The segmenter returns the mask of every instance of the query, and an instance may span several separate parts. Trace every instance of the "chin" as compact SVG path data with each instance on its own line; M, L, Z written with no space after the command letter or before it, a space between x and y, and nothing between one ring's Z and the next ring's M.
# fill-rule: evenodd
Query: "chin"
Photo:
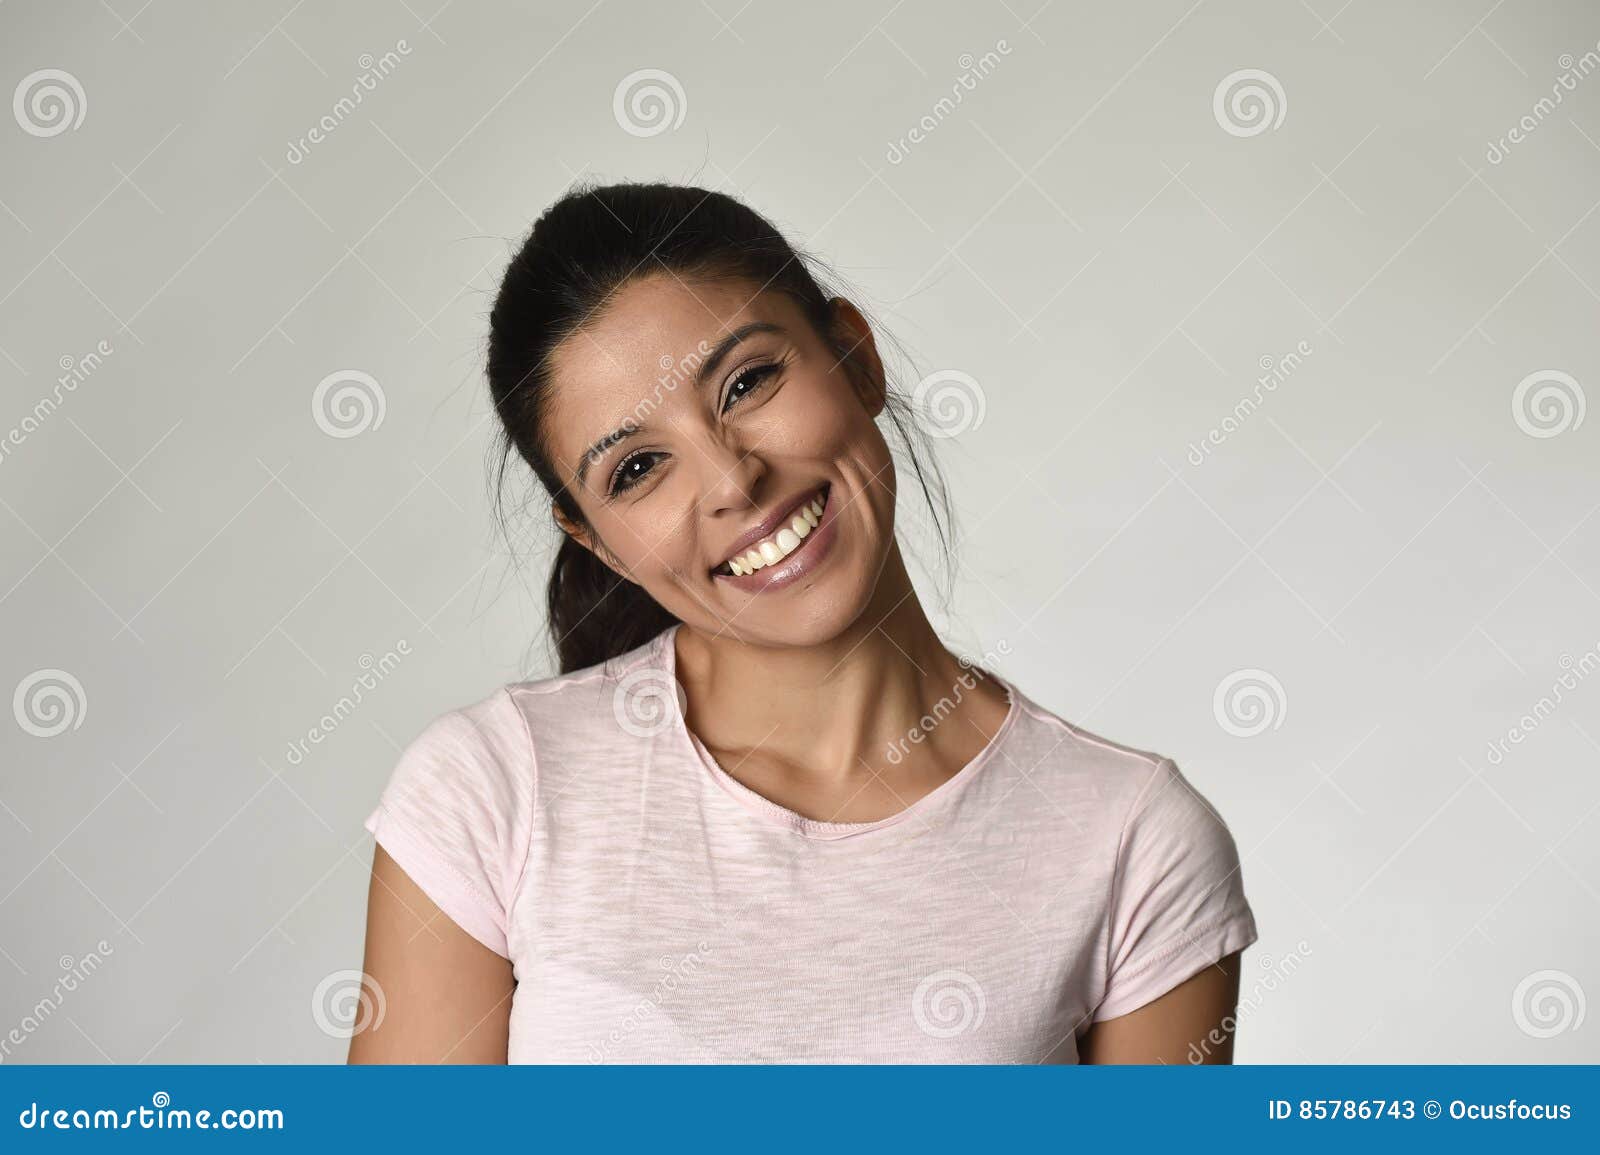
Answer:
M843 636L864 619L873 603L877 576L882 568L882 560L851 558L849 562L809 579L803 578L768 601L757 595L735 616L713 628L752 644L798 647L823 645Z

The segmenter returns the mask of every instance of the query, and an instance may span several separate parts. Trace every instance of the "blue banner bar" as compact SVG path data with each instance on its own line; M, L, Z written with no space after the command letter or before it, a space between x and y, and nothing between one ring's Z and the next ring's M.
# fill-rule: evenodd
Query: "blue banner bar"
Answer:
M249 1147L288 1150L440 1150L486 1138L531 1150L650 1151L736 1146L762 1154L789 1151L1056 1151L1084 1147L1249 1150L1272 1143L1282 1150L1416 1150L1418 1144L1447 1143L1449 1152L1527 1144L1539 1151L1600 1151L1600 1066L1260 1066L1214 1067L908 1066L745 1066L595 1067L76 1066L0 1067L0 1152L15 1153L63 1148L154 1149Z

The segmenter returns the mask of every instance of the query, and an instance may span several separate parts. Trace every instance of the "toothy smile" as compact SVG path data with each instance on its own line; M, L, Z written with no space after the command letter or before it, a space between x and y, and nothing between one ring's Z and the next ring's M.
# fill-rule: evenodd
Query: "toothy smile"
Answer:
M818 492L803 501L789 514L776 531L746 546L716 567L712 573L728 576L739 576L752 573L779 562L799 548L803 542L818 526L826 505L829 487L824 485Z

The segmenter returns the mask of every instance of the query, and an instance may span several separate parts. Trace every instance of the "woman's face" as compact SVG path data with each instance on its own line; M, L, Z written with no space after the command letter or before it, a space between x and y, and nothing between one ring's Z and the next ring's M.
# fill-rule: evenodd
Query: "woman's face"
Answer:
M882 407L882 368L866 322L848 301L835 300L840 326L860 372L854 376L839 362L788 296L735 283L685 282L666 273L635 279L552 355L553 384L546 412L549 454L589 524L575 527L556 511L563 527L686 624L760 644L803 645L825 641L844 631L868 605L893 542L894 472L887 444L873 419Z

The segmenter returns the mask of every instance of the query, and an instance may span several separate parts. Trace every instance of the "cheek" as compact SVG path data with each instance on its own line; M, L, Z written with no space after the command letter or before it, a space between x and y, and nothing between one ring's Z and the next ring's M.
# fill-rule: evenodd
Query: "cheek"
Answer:
M822 385L807 395L794 413L784 415L794 443L789 451L793 456L831 465L857 494L855 514L874 524L881 535L890 533L895 499L895 473L891 451L881 429L859 402L847 383L841 380Z
M884 542L892 537L896 499L896 473L890 448L882 430L844 383L796 391L781 412L774 411L762 445L795 462L813 463L838 475L851 497L848 516L859 529L852 537L857 545L870 540Z
M767 450L797 459L829 460L844 459L861 460L878 456L882 439L875 425L844 382L826 378L819 381L796 381L782 391L762 412L761 446Z
M596 518L595 526L618 561L643 584L648 584L682 568L680 554L686 549L686 536L682 532L681 511L671 513L661 500L649 501L633 509L615 512Z

